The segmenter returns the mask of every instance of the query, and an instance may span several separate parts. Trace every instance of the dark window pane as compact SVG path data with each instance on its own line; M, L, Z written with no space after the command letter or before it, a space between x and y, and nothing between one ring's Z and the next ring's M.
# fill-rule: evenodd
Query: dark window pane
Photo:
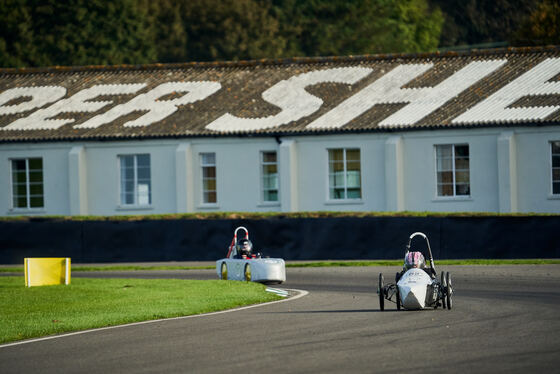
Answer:
M469 195L470 193L470 185L468 184L457 184L456 189L456 195Z
M215 178L216 176L216 169L213 167L204 167L203 170L203 177L206 178Z
M271 202L272 201L278 201L278 192L274 190L270 190L272 191L265 191L264 194L264 200L267 201Z
M456 175L456 183L468 183L469 181L469 173L468 171L466 172L457 172Z
M358 161L359 164L360 158L360 150L358 149L351 149L346 151L346 160L349 161Z
M203 179L203 190L206 191L215 191L216 189L216 180L214 179Z
M125 181L125 189L124 189L126 193L132 193L134 190L134 182L132 181Z
M553 184L553 194L560 194L560 182L556 182L554 183Z
M144 154L146 155L137 155L137 165L139 168L142 167L150 167L150 155Z
M17 170L18 171L25 171L26 169L26 161L24 160L13 160L12 163L13 169Z
M553 171L553 181L560 181L560 168L554 168Z
M560 141L556 141L551 143L552 151L553 154L560 154Z
M43 175L42 171L37 171L33 172L29 172L29 181L32 183L39 183L43 182Z
M207 203L216 203L217 201L217 196L216 192L205 192L204 195L204 202Z
M214 165L215 163L215 154L213 153L205 153L201 154L201 161L203 165Z
M553 155L552 158L552 166L555 167L560 167L560 154L558 155Z
M138 168L138 179L150 179L150 168L142 167L143 168Z
M453 196L453 185L451 184L438 184L438 196Z
M348 198L351 199L356 199L361 198L361 190L359 189L350 189L349 187L348 192Z
M333 150L329 150L329 160L332 161L337 161L342 162L343 160L343 150L341 149L335 149Z
M437 146L436 147L436 154L438 159L441 158L451 158L452 156L452 146L450 145L439 145Z
M26 181L27 176L25 171L20 171L12 173L13 184L14 183L26 183L27 179Z
M455 155L458 157L468 157L469 155L469 149L468 145L463 145L459 146L455 146Z
M27 194L27 185L25 184L14 184L14 193L17 195L22 196L26 196Z
M337 172L333 174L332 173L333 182L332 187L343 187L344 185L344 176L343 172Z
M456 159L455 168L458 170L464 169L462 170L468 170L469 168L469 159L467 158L458 158Z
M15 207L18 208L27 208L27 198L24 196L19 196L16 198L16 202Z
M278 180L277 175L271 175L264 178L263 179L263 187L266 189L277 189L278 187Z
M121 167L124 168L132 168L134 167L134 163L133 156L121 156Z
M128 204L134 204L134 194L132 193L125 193L124 196L124 204L130 205Z
M347 170L352 170L359 171L360 169L360 163L358 162L348 162L347 165Z
M36 208L43 207L43 197L41 196L39 197L32 197L30 198L30 202L31 208Z
M342 162L335 162L333 163L329 163L329 170L331 173L335 172L339 172L344 170L344 163Z
M129 180L133 180L134 178L134 168L128 168L128 167L123 169L123 175L124 179Z
M453 181L453 175L451 171L446 171L444 172L438 172L438 183L452 183Z
M40 158L36 158L32 159L29 159L29 169L32 170L42 170L43 166L42 159Z
M272 163L272 162L276 162L277 158L276 152L262 152L263 162Z
M277 166L275 165L265 165L263 168L264 173L267 174L276 174L277 172Z
M334 198L337 199L343 199L345 198L344 189L334 189Z
M30 184L30 188L29 186L31 196L32 195L43 195L43 184Z

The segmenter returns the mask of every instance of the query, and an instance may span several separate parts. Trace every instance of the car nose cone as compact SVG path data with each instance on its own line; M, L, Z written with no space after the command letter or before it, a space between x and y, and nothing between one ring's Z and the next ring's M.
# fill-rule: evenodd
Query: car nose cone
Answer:
M414 286L408 286L400 287L400 292L402 296L402 303L404 308L409 309L421 309L424 307L426 295L426 285L416 285Z

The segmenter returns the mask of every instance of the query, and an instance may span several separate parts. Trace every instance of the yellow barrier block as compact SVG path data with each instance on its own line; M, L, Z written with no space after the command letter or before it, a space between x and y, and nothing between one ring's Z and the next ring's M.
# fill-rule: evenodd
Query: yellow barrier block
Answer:
M70 258L25 258L25 283L26 287L47 285L70 284L70 266L71 268Z

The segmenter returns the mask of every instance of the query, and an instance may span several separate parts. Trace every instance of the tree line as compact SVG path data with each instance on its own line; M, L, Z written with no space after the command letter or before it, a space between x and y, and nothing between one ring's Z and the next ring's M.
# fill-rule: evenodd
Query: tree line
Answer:
M19 67L135 64L198 61L237 60L318 56L427 52L443 47L481 43L506 42L510 45L560 44L558 28L560 9L556 0L392 0L78 0L1 0L0 5L0 67Z

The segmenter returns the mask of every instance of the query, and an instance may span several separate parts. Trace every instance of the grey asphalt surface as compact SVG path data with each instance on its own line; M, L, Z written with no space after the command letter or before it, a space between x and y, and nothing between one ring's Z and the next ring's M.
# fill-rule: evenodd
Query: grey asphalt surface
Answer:
M296 300L228 313L125 327L0 348L0 373L214 373L255 372L272 373L400 373L404 372L459 373L499 373L558 372L560 365L560 265L449 266L437 268L452 273L455 291L453 310L396 311L393 305L388 305L385 312L379 312L376 291L378 272L383 272L386 279L392 279L398 268L386 267L288 268L285 288L307 290L310 294ZM158 277L216 279L213 269L183 271L73 273L73 276Z

